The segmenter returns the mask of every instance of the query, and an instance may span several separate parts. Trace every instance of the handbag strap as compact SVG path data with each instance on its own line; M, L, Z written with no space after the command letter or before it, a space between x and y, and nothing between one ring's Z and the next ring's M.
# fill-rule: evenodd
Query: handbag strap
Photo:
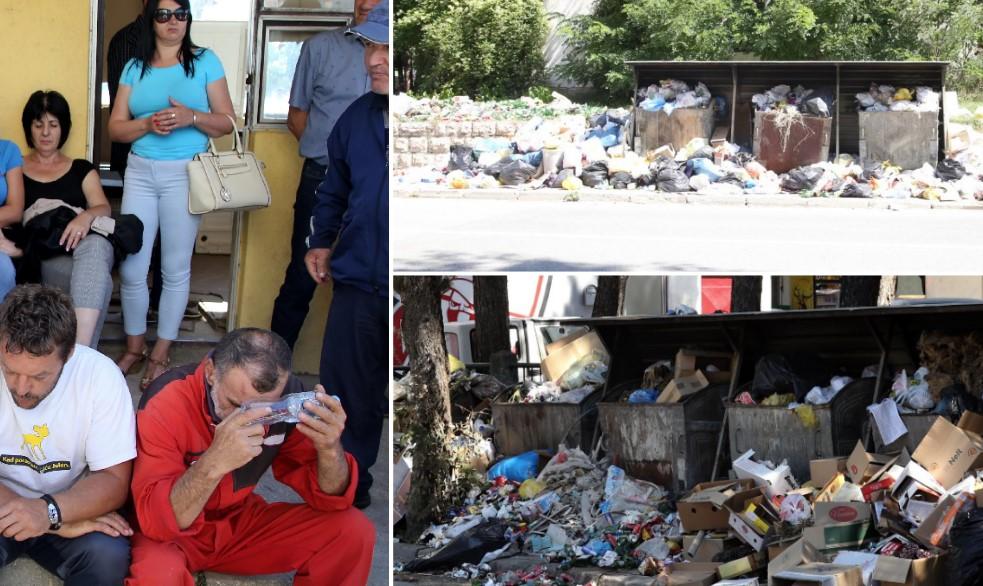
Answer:
M228 114L224 114L231 122L233 126L233 130L232 132L234 139L234 144L233 148L240 157L243 155L244 151L237 125L234 118ZM209 150L213 155L217 155L219 151L216 147L213 137L209 137Z

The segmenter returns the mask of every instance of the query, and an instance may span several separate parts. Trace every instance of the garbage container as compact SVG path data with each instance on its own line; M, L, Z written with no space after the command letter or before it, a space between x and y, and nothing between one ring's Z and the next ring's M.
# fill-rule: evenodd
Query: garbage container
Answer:
M596 404L602 396L602 389L598 388L578 404L566 403L493 403L491 408L493 425L495 429L494 438L498 454L509 456L520 454L532 450L556 450L560 443L564 443L569 447L579 447L587 452L592 447L594 439L594 429L597 423Z
M922 112L900 111L898 112L858 112L859 120L859 153L863 165L889 161L905 170L919 169L925 162L935 167L938 161L938 112Z
M807 115L802 115L799 122L794 122L787 128L780 128L776 122L777 113L756 111L754 119L753 154L767 169L776 173L784 173L794 168L828 161L832 122L832 118Z
M940 415L932 414L901 414L900 416L908 431L904 436L885 446L873 418L869 416L869 423L872 427L872 436L874 440L874 445L877 452L889 453L897 451L903 447L907 448L909 454L914 452L916 448Z
M624 468L631 476L656 483L678 495L698 484L711 479L718 438L724 413L724 403L729 385L711 385L678 403L664 404L636 404L624 402L602 402L598 404L598 416L608 449L616 464Z
M865 407L870 401L875 383L874 379L862 379L846 385L828 405L813 406L819 426L814 430L807 428L794 411L784 407L761 406L727 403L728 428L731 459L735 459L748 450L753 448L756 458L771 461L776 464L786 459L797 481L803 482L810 477L809 460L849 455L861 437L866 412Z
M713 108L677 108L669 115L662 111L650 112L637 107L635 111L636 129L636 152L641 155L670 143L675 150L683 149L693 138L703 138L709 143L714 128L715 114Z

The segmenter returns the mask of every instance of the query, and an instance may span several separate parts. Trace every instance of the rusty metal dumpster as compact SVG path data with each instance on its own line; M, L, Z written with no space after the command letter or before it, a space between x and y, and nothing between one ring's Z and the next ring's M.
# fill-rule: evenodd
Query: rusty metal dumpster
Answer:
M711 480L717 441L724 413L724 403L728 389L728 385L711 385L678 403L668 404L635 404L624 402L602 402L598 404L598 417L614 462L625 469L631 476L650 481L665 487L675 494L680 494L698 483Z
M802 115L798 122L794 122L786 129L780 128L776 123L776 112L755 112L753 142L753 154L767 169L776 173L784 173L794 168L827 161L829 154L832 124L832 119L808 115Z
M849 455L861 437L863 424L867 413L865 406L869 403L875 383L873 379L862 379L851 383L840 391L829 405L813 406L818 422L818 428L813 431L804 425L794 411L784 407L750 406L733 403L727 404L728 429L731 459L735 459L748 450L753 449L757 458L778 463L785 459L797 480L804 482L809 476L809 460Z
M858 112L859 120L859 154L863 165L888 161L907 170L919 169L925 162L935 167L938 161L938 112L901 112Z
M597 417L595 406L602 396L602 389L598 388L579 404L565 403L494 403L491 408L492 414L492 423L496 429L494 437L498 455L510 456L533 450L556 450L560 443L564 443L569 447L579 447L587 452L593 444Z
M671 116L662 111L651 112L635 108L636 124L636 151L643 155L649 151L670 143L675 150L683 149L693 138L703 138L709 142L713 132L715 112L710 108L681 108L673 110Z
M908 429L907 433L890 444L885 446L872 417L869 420L872 430L872 435L876 452L889 453L897 451L904 447L908 449L909 454L914 452L918 445L928 432L931 427L940 416L935 414L901 414L900 417Z

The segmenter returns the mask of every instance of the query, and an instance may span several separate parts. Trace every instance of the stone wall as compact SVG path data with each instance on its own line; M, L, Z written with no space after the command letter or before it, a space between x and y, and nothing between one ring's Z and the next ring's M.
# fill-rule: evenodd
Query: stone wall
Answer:
M393 128L394 140L395 166L396 170L406 169L412 167L428 167L443 168L447 165L451 144L471 144L482 138L512 138L522 121L512 120L447 121L443 120L424 121L396 120Z

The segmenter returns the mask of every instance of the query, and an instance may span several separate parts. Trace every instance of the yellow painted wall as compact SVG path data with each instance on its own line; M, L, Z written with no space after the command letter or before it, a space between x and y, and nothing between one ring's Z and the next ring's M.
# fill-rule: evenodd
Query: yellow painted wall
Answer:
M296 139L286 130L253 131L250 138L250 148L265 165L265 175L272 191L272 203L269 208L247 213L240 235L240 271L238 285L237 327L269 327L274 301L278 293L289 258L295 196L302 164ZM330 296L330 286L320 286L317 291L307 320L295 347L294 371L313 374L318 372L321 344Z
M13 140L25 151L26 145L20 120L24 105L31 93L39 89L53 89L63 94L69 102L72 112L73 129L64 150L69 157L84 157L87 151L89 57L90 31L90 2L83 0L0 0L0 53L3 57L3 81L0 93L0 138Z

